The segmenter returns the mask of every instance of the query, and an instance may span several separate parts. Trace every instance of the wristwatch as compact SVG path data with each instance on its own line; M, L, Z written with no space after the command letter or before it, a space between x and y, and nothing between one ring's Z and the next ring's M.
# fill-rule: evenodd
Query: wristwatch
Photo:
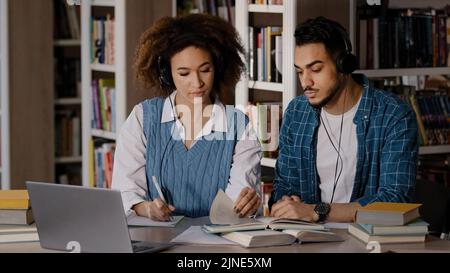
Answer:
M328 216L329 213L331 208L330 204L321 202L321 203L316 204L314 208L315 213L319 216L318 222L324 222Z

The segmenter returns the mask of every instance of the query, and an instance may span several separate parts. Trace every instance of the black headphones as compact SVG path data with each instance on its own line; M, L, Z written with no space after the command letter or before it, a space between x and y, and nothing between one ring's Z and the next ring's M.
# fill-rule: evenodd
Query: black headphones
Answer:
M336 64L338 72L345 74L350 74L354 71L358 69L358 59L351 51L351 47L347 41L347 36L343 29L342 29L338 26L335 27L339 32L345 45L345 51L340 54L337 58L336 60Z
M170 70L170 66L167 60L165 60L163 56L159 56L157 61L160 85L162 89L169 89L174 90L175 88L173 81L172 75Z

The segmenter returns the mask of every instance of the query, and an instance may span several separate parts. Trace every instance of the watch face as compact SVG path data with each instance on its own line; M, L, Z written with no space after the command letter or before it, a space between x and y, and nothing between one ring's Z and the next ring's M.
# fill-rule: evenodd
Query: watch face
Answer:
M325 203L320 203L316 205L315 210L317 214L322 215L327 215L329 211L329 205Z

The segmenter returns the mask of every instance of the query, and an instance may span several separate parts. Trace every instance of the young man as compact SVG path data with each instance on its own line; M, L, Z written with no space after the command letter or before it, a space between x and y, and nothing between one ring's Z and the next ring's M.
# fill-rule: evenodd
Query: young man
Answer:
M364 75L351 73L357 68L357 57L351 54L351 45L345 29L338 23L321 17L309 19L296 28L295 68L305 95L298 97L291 102L286 110L280 134L280 151L275 171L276 175L271 202L272 206L271 211L272 216L302 219L312 221L352 222L357 209L375 201L390 202L411 202L415 182L418 147L418 134L415 115L408 105L392 94L372 87Z

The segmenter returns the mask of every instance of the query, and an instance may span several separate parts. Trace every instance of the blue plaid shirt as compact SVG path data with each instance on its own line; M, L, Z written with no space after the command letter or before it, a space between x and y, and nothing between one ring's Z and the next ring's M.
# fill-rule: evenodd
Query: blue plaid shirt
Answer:
M354 79L363 86L363 94L357 111L353 120L356 125L357 139L357 162L354 186L350 202L358 202L363 206L376 201L387 202L410 202L414 192L416 173L416 167L418 152L418 132L415 114L407 104L391 93L373 88L365 76L359 74L353 74ZM319 186L320 180L316 167L316 149L320 110L315 110L304 95L292 100L285 112L280 133L279 148L279 155L276 165L275 174L274 189L270 203L274 203L285 195L298 195L305 203L314 204L320 202L321 198Z

